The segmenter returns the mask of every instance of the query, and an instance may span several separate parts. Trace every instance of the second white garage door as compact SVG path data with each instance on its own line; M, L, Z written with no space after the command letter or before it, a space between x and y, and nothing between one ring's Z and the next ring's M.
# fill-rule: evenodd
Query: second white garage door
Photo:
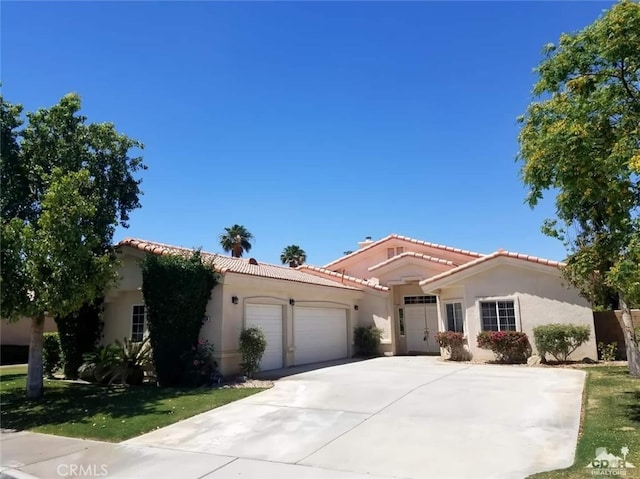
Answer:
M264 332L267 344L260 366L261 371L283 368L283 327L282 306L276 305L254 304L248 304L246 307L245 328L258 327Z
M346 309L301 307L296 307L294 314L295 365L300 365L336 359L346 358L348 354Z

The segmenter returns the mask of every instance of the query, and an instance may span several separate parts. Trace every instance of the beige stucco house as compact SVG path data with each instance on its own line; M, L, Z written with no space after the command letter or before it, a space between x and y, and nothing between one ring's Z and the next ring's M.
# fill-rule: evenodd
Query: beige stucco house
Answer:
M260 368L267 370L349 357L353 354L353 327L374 325L383 330L381 352L390 355L440 353L434 338L436 331L454 330L463 332L467 338L469 352L476 359L492 359L492 352L476 348L476 335L482 330L516 330L526 332L533 343L533 327L547 323L571 323L588 325L592 332L590 341L578 349L572 357L597 359L592 309L576 290L564 285L556 262L500 250L488 255L431 243L394 234L376 241L369 238L358 244L359 249L322 267L306 265L294 269L260 262L252 258L243 259L205 253L220 274L220 282L213 290L201 336L215 344L215 355L223 375L236 372L240 361L237 349L239 335L243 327L260 326L266 334L268 346ZM183 248L135 239L126 239L119 244L123 262L120 285L111 291L106 299L104 341L108 342L125 337L142 338L146 329L146 316L141 289L142 279L138 261L146 254L172 254L189 251Z

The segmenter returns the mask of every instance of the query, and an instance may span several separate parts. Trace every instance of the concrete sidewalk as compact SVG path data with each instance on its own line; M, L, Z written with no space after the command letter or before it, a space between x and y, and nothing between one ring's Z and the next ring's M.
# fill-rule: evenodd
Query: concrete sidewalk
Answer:
M386 479L381 476L343 472L314 467L273 462L241 459L235 457L144 446L111 443L69 438L36 433L1 431L0 436L0 479L51 479L87 477L98 477L128 479L150 479L167 478L194 479L214 477L219 478L244 477L263 478L267 477L312 479Z

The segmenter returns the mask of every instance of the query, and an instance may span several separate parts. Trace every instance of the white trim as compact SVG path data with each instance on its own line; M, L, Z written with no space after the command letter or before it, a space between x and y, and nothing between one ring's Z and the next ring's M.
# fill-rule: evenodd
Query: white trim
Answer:
M442 301L443 321L443 331L448 331L448 319L446 307L449 304L460 304L460 306L462 317L462 325L463 329L462 333L466 336L468 330L466 309L465 311L463 298L449 298ZM454 308L454 315L455 313L455 306Z
M487 297L476 297L475 303L477 314L477 318L479 322L479 330L480 332L484 331L483 327L480 303L485 302L496 302L496 308L497 306L497 302L504 301L502 302L512 301L514 305L515 325L516 329L515 330L520 332L523 330L522 327L520 311L519 300L519 296L489 296ZM500 326L500 319L498 315L498 331L501 331Z
M402 300L402 306L421 305L432 304L437 305L438 298L437 295L427 294L411 294L407 295L403 295ZM408 297L435 297L436 301L435 302L413 303L406 303L406 298L410 298Z
M144 308L143 323L143 327L142 338L144 339L147 334L148 330L148 324L147 317L148 313L147 309L146 304L142 303L131 304L130 324L128 337L133 341L133 321L134 311L135 307L140 307L140 306Z

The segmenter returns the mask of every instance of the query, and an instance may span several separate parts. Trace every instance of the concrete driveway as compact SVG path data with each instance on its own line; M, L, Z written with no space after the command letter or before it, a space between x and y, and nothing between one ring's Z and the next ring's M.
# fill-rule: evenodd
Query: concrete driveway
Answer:
M204 477L211 479L238 477L345 478L372 477L427 478L519 478L540 471L566 467L572 465L579 424L584 373L576 370L444 363L433 357L395 357L377 359L324 368L280 379L273 389L128 441L123 444L168 449L210 455L217 468Z

